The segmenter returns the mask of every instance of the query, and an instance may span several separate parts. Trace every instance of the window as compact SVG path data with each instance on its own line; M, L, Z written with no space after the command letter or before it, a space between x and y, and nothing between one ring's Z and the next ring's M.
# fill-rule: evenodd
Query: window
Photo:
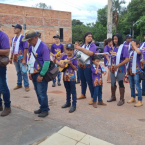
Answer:
M60 41L63 42L63 28L61 28L59 29L60 35Z

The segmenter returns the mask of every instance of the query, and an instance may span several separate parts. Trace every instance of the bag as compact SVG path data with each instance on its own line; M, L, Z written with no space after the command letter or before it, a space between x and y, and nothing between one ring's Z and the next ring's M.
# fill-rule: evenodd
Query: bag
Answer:
M8 65L9 61L9 57L4 55L0 55L0 66L4 66L3 67L7 65Z
M145 80L145 73L143 72L139 74L139 79L141 80Z
M49 68L44 77L44 79L48 82L49 82L55 79L58 74L58 69L52 61L50 61L50 63ZM33 52L32 50L32 52L35 58L41 69L42 69L42 66L37 58Z

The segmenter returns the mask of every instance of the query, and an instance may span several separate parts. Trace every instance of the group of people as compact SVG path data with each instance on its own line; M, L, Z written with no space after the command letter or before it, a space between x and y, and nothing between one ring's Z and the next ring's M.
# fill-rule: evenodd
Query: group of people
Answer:
M64 46L60 42L60 36L56 35L53 37L55 42L51 47L50 51L48 47L41 39L41 33L37 32L34 30L27 30L24 37L21 33L22 31L22 25L17 24L11 26L14 27L14 33L15 35L12 39L11 48L10 50L9 40L8 36L0 30L0 55L6 55L8 56L11 52L10 59L10 63L14 63L17 73L17 84L14 90L22 88L22 79L24 82L24 86L26 92L30 91L28 77L33 83L40 107L33 112L39 116L37 117L46 117L49 113L48 97L47 95L48 83L44 77L48 70L52 60L58 68L59 67L63 69L63 78L64 86L66 90L66 101L62 108L71 107L69 113L75 112L76 108L77 100L85 99L86 95L87 85L89 88L91 98L88 105L92 105L95 109L99 105L107 106L108 105L104 103L102 97L103 82L102 75L106 75L107 72L104 67L100 62L99 52L98 48L93 41L93 37L92 33L88 32L84 35L83 43L76 42L75 45L70 43L66 45L66 50L64 50ZM133 103L136 101L134 96L138 95L138 102L133 106L138 107L143 106L142 100L142 96L145 92L141 87L140 82L140 76L145 70L144 66L145 62L145 43L140 44L138 40L132 40L131 35L126 35L126 41L124 42L121 34L117 33L111 38L106 39L104 42L104 53L102 54L104 57L104 64L108 69L107 83L111 82L111 98L106 101L109 102L116 101L116 90L117 88L116 81L118 82L120 95L120 99L117 105L122 106L125 102L125 92L124 79L126 72L129 77L131 93L131 98L127 103ZM1 116L8 116L11 112L11 107L10 94L7 82L6 73L6 66L0 66L0 111L2 111ZM82 64L79 60L75 58L75 51L79 51L85 54L90 57L86 62ZM77 83L81 83L81 95L77 98L76 84ZM57 77L58 77L57 85L61 87L61 72L59 72ZM56 87L56 79L54 79L51 87ZM135 85L138 92L138 94L135 94ZM3 108L2 99L3 94L3 99L5 108ZM143 80L142 87L145 87L145 83ZM76 82L76 71L78 79ZM72 96L72 104L71 101L71 94ZM63 60L66 63L62 63ZM145 33L144 36L145 39Z

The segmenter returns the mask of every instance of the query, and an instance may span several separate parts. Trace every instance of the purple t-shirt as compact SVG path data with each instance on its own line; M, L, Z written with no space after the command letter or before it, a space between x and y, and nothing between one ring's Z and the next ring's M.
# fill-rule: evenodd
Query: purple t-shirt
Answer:
M93 84L94 87L103 85L102 74L103 72L101 67L99 64L99 70L98 68L99 72L96 74L95 75L96 69L97 69L95 65L93 64L91 67L92 74L92 78Z
M131 42L126 42L125 40L124 46L128 49L129 47L129 43Z
M114 49L111 54L111 72L115 73L114 72L114 70L113 69L116 64L116 58L118 50L118 48L114 47ZM124 61L126 57L129 57L129 53L127 48L124 46L123 46L120 59L120 63ZM124 66L121 66L118 68L118 72L121 73L126 73L126 65L122 65Z
M5 32L0 31L0 49L10 49L9 40L8 36L4 33Z
M50 52L48 47L42 40L41 42L35 54L35 55L40 63L41 65L42 67L44 62L45 61L50 61ZM35 69L34 72L35 73L39 72L41 68L40 67L38 63L36 62L38 61L35 61L34 66ZM32 50L32 46L30 46L29 49L29 60L31 55Z
M112 48L107 45L104 47L104 53L106 52L110 53L108 54L111 55L112 49ZM104 55L104 65L107 66L108 59L107 61L107 59ZM108 56L109 58L111 57L109 56Z
M57 45L54 43L51 47L51 53L56 54L57 54L57 52L61 51L62 54L64 52L64 48L63 44Z
M76 81L75 70L70 66L64 71L63 76L64 81ZM73 57L68 59L67 56L68 55L63 55L59 60L59 61L62 60L66 60L64 59L71 60L72 59L74 60L72 60L72 64L77 67L77 59L74 59L73 58Z

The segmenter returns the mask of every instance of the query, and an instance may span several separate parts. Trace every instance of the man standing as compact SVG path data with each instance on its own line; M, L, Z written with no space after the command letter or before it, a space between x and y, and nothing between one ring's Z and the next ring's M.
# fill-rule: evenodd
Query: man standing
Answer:
M11 104L10 98L10 94L9 89L7 83L7 79L6 75L7 67L5 66L0 66L0 95L2 92L3 96L3 98L5 107L4 111L3 108L2 104L2 100L0 97L0 111L3 111L1 114L1 116L6 116L10 114L11 112L11 108L10 104ZM9 39L7 35L3 32L0 29L0 55L3 55L8 56L10 51Z
M124 45L128 48L129 52L131 47L132 36L129 34L127 34L126 37L126 42L125 40Z
M29 55L30 53L29 60L29 76L30 80L32 80L37 95L38 101L40 105L40 108L37 110L33 112L36 114L38 114L38 117L46 117L48 114L49 109L48 102L48 98L47 93L48 83L44 78L45 75L48 70L50 63L50 54L48 46L42 41L39 39L37 34L36 31L32 30L28 31L27 31L25 36L22 41L28 41L31 46L29 49ZM36 56L37 60L35 58ZM39 64L40 62L41 66Z
M25 37L21 34L22 28L22 26L18 24L14 25L11 26L14 27L14 33L16 34L13 38L12 40L11 51L10 64L11 62L11 65L13 60L17 73L17 86L13 89L16 90L20 88L22 88L22 79L24 80L24 84L25 90L27 93L30 89L29 88L29 83L28 79L27 72L23 72L22 70L22 66L23 68L27 68L27 58L28 46L28 42L26 41L27 42L22 42L22 38Z
M50 53L53 58L53 59L57 59L61 58L61 57L64 53L64 48L63 44L60 43L60 36L58 35L56 35L53 37L55 42L51 47L51 52ZM61 72L59 72L58 75L58 86L61 86L61 82L60 84L61 78ZM52 87L55 87L56 85L56 79L54 79L53 82Z

